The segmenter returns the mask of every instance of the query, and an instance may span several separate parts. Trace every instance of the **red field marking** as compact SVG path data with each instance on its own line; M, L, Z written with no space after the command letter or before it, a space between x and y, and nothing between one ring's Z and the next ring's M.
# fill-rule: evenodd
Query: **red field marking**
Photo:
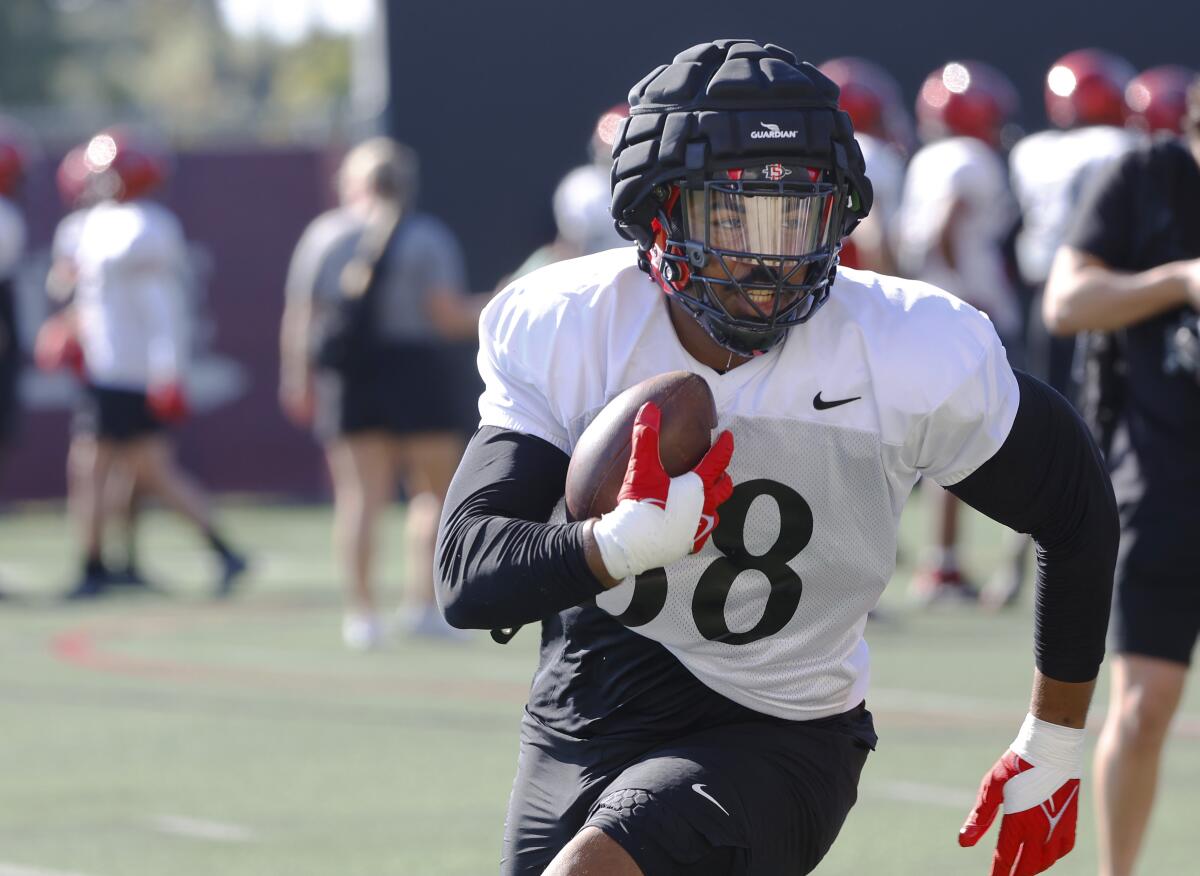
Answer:
M91 622L60 632L50 639L49 650L58 661L90 671L134 677L165 679L175 682L218 682L259 689L306 691L318 688L323 692L378 693L504 703L523 703L528 693L527 685L466 678L415 679L407 678L377 678L340 674L266 669L259 667L224 667L160 657L133 656L112 649L112 645L179 631L202 624L227 622L232 616L227 612L204 615L177 615L129 620ZM237 618L264 614L263 610L242 610ZM272 606L269 613L277 617L280 607Z

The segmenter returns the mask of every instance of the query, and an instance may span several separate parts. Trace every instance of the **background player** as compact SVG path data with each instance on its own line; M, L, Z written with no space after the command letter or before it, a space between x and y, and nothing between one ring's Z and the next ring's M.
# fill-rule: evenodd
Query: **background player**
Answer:
M1052 127L1020 139L1009 156L1010 177L1022 214L1014 252L1021 276L1032 296L1025 322L1025 352L1029 370L1069 399L1075 398L1072 371L1074 337L1054 338L1046 330L1041 315L1042 291L1052 260L1085 187L1095 173L1134 145L1137 136L1124 128L1126 87L1137 73L1127 60L1100 49L1078 49L1059 58L1048 70L1045 85L1045 109ZM1030 542L1023 538L1011 543L1009 554L984 591L984 600L992 606L1012 605L1022 592L1028 565Z
M489 306L481 322L482 419L451 487L439 540L439 594L448 619L458 626L488 628L543 621L542 654L521 731L521 749L505 833L502 873L699 874L809 872L826 853L855 798L858 776L876 736L863 702L867 684L866 618L894 569L896 518L918 476L931 477L997 518L1032 532L1044 548L1037 617L1038 665L1032 709L1011 749L989 774L959 840L972 846L1006 806L993 873L1039 873L1073 846L1086 709L1103 649L1115 543L1115 511L1098 457L1069 406L1038 382L1012 373L991 323L965 304L928 286L835 267L839 242L871 208L871 186L833 82L777 46L729 40L692 47L638 82L615 153L612 215L637 246L550 266L510 286ZM587 522L547 522L562 495L570 451L587 424L619 391L671 369L701 374L714 391L723 433L696 471L669 480L658 461L658 412L647 405L634 425L632 455L617 509ZM720 513L711 539L701 517Z
M841 265L893 274L898 272L894 247L893 228L904 185L905 164L913 145L912 124L904 107L900 87L893 77L879 65L861 58L843 57L829 60L818 68L840 88L839 107L849 115L873 186L874 198L871 214L864 219L844 243L840 259Z
M199 486L179 469L163 429L188 415L183 379L188 354L181 275L185 267L185 242L177 218L147 197L166 180L166 160L125 131L113 129L92 137L84 155L99 200L79 223L74 251L76 318L88 384L69 453L72 500L84 557L81 578L68 597L87 598L103 594L114 582L101 554L110 516L107 497L113 470L120 468L196 526L204 535L220 565L215 595L227 596L247 563L214 528L208 499Z
M1118 562L1113 627L1115 648L1108 715L1095 754L1098 828L1102 876L1126 876L1133 873L1155 796L1161 757L1170 722L1179 704L1200 627L1199 549L1195 535L1200 524L1200 359L1175 354L1177 339L1197 338L1197 312L1200 308L1200 79L1193 82L1185 124L1187 139L1166 138L1142 145L1108 168L1088 195L1055 260L1046 286L1045 319L1051 330L1064 335L1084 331L1115 333L1122 368L1105 370L1100 379L1120 382L1100 390L1104 398L1118 398L1114 421L1096 424L1108 432L1108 463L1121 511L1121 550Z
M614 230L609 212L610 185L608 175L614 138L623 119L628 116L628 108L622 104L607 109L596 122L589 145L590 162L570 170L555 188L552 205L557 233L555 240L540 247L528 256L508 280L516 279L536 269L560 260L581 256L627 244Z
M896 219L898 261L902 274L945 288L986 313L1010 352L1017 348L1021 325L1019 298L1006 263L1005 244L1017 221L1017 207L1010 191L1002 149L1002 133L1019 107L1016 90L1002 73L979 61L949 62L931 73L922 84L916 106L919 133L925 144L913 157L907 170L902 201ZM914 577L909 591L919 600L974 599L979 594L961 572L957 556L959 501L951 492L942 494L936 516L935 548Z
M295 423L315 425L331 471L335 495L335 536L346 579L345 645L359 651L380 646L386 634L373 584L376 523L401 483L409 500L405 524L407 581L414 604L410 630L428 635L453 635L438 613L433 594L433 555L437 524L445 493L462 450L458 351L450 342L474 336L483 299L468 296L462 253L452 233L439 220L415 210L418 176L417 156L410 149L384 137L360 143L345 157L338 175L339 207L313 220L298 243L289 270L281 335L281 403ZM345 341L359 353L335 362L320 349L347 295L361 295L365 302L361 322ZM354 292L359 275L376 277Z

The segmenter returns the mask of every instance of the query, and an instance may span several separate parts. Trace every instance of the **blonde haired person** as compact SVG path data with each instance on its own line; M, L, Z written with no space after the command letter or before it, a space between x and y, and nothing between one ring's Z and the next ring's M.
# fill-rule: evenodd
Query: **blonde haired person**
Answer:
M417 183L417 158L411 148L379 136L359 144L347 154L336 177L340 205L313 220L298 242L289 270L281 335L281 405L294 423L313 425L324 448L335 492L335 539L348 590L342 637L349 648L363 651L381 645L386 633L373 583L376 523L400 484L409 500L405 526L407 578L415 604L410 627L415 632L433 634L449 632L437 612L432 589L432 559L440 507L462 450L460 396L455 364L461 353L452 343L474 338L482 302L466 293L464 260L454 235L439 220L414 210Z

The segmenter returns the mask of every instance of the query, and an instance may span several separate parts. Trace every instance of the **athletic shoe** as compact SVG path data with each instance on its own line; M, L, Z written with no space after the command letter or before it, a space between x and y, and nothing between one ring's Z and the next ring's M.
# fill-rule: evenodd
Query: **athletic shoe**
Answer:
M220 578L216 587L214 597L221 599L229 597L233 592L237 584L237 580L248 568L249 564L246 558L240 555L232 553L226 553L221 556L222 569Z
M916 573L910 583L908 594L913 600L923 605L930 605L936 603L976 603L979 598L979 591L962 574L957 568L927 568Z
M345 646L352 651L364 652L378 649L383 645L386 637L384 627L378 617L372 614L349 613L344 616L342 626L342 636Z
M65 594L63 598L70 601L93 599L104 595L112 585L112 575L107 572L94 572L89 574L85 574L73 588Z
M456 628L447 623L437 606L433 603L422 607L411 614L407 618L401 617L401 624L404 630L411 636L449 641L463 641L469 639L470 635L467 631Z

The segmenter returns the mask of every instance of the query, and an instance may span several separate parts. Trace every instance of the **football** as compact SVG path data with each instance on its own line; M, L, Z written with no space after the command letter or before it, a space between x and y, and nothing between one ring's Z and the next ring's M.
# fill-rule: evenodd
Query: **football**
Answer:
M609 402L581 435L570 460L566 479L565 496L568 520L584 520L598 516L615 508L630 456L633 422L638 410L647 402L655 402L661 410L660 457L667 474L674 477L685 473L698 464L711 445L712 433L717 424L717 414L712 390L701 376L683 371L675 371L655 376L628 388Z

